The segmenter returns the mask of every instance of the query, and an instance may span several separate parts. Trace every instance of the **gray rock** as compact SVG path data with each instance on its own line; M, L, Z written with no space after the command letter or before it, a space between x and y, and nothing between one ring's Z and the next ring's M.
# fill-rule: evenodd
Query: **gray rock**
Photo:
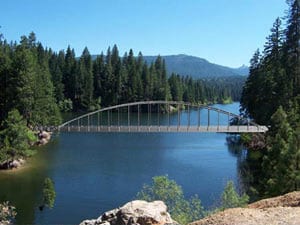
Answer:
M148 202L140 200L136 200L126 204L120 208L119 208L106 212L96 220L86 220L80 223L80 225L156 225L173 224L177 224L176 221L172 220L171 216L167 211L167 206L161 201Z

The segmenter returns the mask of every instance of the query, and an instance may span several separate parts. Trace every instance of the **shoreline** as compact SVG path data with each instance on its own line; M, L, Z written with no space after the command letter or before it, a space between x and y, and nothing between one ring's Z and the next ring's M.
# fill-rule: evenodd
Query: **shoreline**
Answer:
M30 158L33 156L29 156L31 157L15 159L8 162L3 163L0 168L0 173L4 172L5 173L13 173L24 170L24 169L29 168L30 168L30 162L29 164ZM37 139L37 141L31 145L31 148L35 146L40 147L45 145L48 144L51 139L52 133L50 132L44 131L40 131L36 133ZM5 169L5 164L13 164L11 165L6 167Z

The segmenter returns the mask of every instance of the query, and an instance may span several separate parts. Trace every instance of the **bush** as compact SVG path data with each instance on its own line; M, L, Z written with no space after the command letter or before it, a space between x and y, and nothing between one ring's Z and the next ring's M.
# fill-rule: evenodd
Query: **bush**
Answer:
M182 189L174 180L170 180L167 176L156 176L151 179L153 180L151 185L144 185L141 191L137 194L137 198L142 200L151 201L160 200L164 202L167 206L172 218L181 224L186 224L199 219L203 218L206 214L200 200L197 195L193 196L190 200L185 199Z
M245 194L244 194L241 196L237 193L234 187L234 183L232 181L228 181L226 186L222 194L221 199L221 209L223 210L227 208L243 207L246 206L249 201L249 196Z
M46 178L44 181L43 196L43 205L46 206L51 209L52 208L53 208L56 195L53 182L50 178Z
M72 111L73 107L73 103L71 99L65 99L61 101L60 100L58 104L60 111L65 112L67 112Z
M8 202L3 202L5 203L0 204L0 224L2 225L6 225L11 224L11 220L16 216L15 208L12 206L10 206Z

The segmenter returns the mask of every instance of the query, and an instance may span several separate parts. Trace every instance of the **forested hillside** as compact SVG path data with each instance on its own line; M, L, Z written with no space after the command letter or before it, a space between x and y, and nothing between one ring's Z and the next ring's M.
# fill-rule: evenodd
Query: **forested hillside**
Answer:
M91 111L103 107L123 103L144 100L170 100L194 102L198 103L219 102L239 100L244 79L236 77L201 79L194 79L189 76L183 77L173 73L168 79L165 62L159 55L149 66L145 61L141 53L135 56L132 50L121 57L116 45L108 49L105 55L102 53L93 60L87 47L84 49L80 57L76 58L75 51L69 46L66 51L55 52L48 48L43 47L42 43L38 42L34 33L30 33L28 37L22 35L20 43L9 43L1 37L0 46L0 86L1 92L0 101L1 111L0 120L4 119L13 108L17 109L26 120L28 125L53 125L61 123L60 111Z
M181 54L178 55L173 55L161 56L165 61L166 67L168 74L177 73L183 75L189 75L197 79L201 78L216 77L225 77L240 76L244 76L248 75L248 67L243 66L239 68L232 68L211 63L205 59L193 56ZM148 65L155 61L156 57L154 56L146 56L144 57Z
M284 22L279 18L276 19L269 35L262 53L258 49L251 60L250 73L243 90L241 102L242 108L242 112L261 124L270 125L270 129L266 136L253 139L250 145L250 149L260 150L255 160L248 158L250 168L249 189L254 195L267 196L274 196L295 190L300 190L300 86L300 0L288 0L289 8ZM282 24L287 24L284 28Z

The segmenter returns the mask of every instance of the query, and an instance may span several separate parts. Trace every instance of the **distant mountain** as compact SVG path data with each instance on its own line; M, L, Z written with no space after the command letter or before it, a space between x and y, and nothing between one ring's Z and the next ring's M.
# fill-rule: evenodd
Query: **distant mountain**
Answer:
M193 56L184 55L183 53L178 55L174 55L160 56L165 60L167 71L169 75L173 72L182 75L187 75L191 76L195 78L220 77L243 76L247 76L249 73L249 68L244 65L238 68L232 68L211 63L205 59ZM143 56L144 60L149 64L150 64L156 60L157 56ZM97 55L92 55L92 60L96 59Z
M170 74L173 72L182 75L189 75L195 78L212 77L219 77L240 76L244 76L248 75L249 71L248 67L244 65L238 68L232 68L215 64L209 62L205 59L193 56L184 55L183 53L179 55L175 55L161 56L165 61L168 73ZM144 56L145 61L149 64L155 60L158 56Z
M238 68L235 68L232 70L237 71L235 72L241 75L246 76L249 74L249 67L248 67L244 65L242 65L242 66Z

